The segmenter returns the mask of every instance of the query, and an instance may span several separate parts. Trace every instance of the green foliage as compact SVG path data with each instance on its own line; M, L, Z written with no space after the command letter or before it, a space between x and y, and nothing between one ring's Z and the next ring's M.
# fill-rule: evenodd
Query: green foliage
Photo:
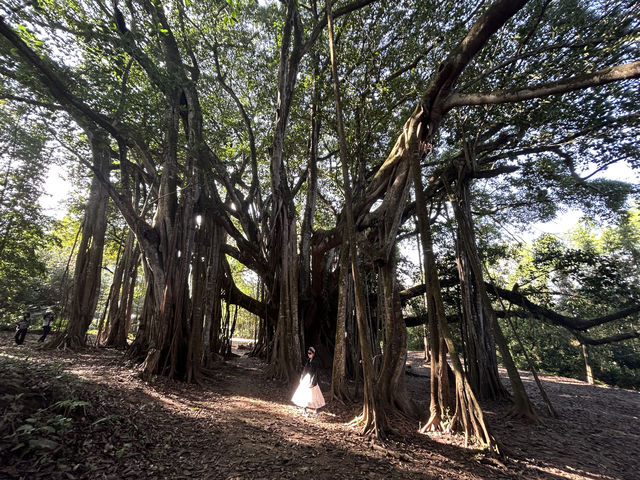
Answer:
M510 323L501 320L500 323L516 365L523 370L528 370L529 366L526 360L526 354L534 361L537 369L544 373L583 379L585 378L585 369L579 348L572 344L572 336L564 329L543 323L538 320L524 319L512 319L512 323L518 336L525 347L525 353L516 338Z
M525 229L532 224L549 221L568 207L581 210L600 222L610 220L628 207L627 201L637 190L637 185L600 178L603 171L618 163L638 167L640 129L635 105L640 101L639 92L631 81L517 103L459 109L448 117L449 134L441 138L439 154L444 161L461 151L465 141L480 170L510 166L517 169L512 173L474 182L473 202L475 213L491 216L487 220L506 229L513 227ZM638 16L625 14L625 7L616 2L605 1L596 3L581 1L559 2L530 1L491 41L464 73L459 90L464 92L493 91L499 84L502 91L530 88L570 76L569 72L592 72L607 65L628 63L632 39L638 28Z
M150 441L144 425L136 424L139 413L149 404L143 403L130 404L123 401L122 392L112 390L103 385L99 388L65 371L63 363L44 363L37 357L27 360L19 360L3 354L0 358L0 383L2 390L0 397L0 464L3 472L7 469L18 471L38 470L39 474L68 477L71 470L76 478L93 478L103 461L111 467L123 457L131 458L149 450L144 447Z
M75 383L71 378L65 378L66 387L59 390L51 391L49 386L45 387L48 391L40 391L41 386L24 375L25 370L30 369L26 361L19 361L3 358L0 362L2 369L2 380L6 393L0 396L0 409L2 416L0 423L0 461L7 465L14 462L16 458L28 458L36 467L44 467L53 463L61 456L70 455L70 446L66 437L69 432L76 417L85 413L84 408L89 406L89 402L72 398L64 398L72 393L71 386ZM50 378L62 379L63 375L57 365L37 367L40 373Z
M229 324L229 328L233 321L233 317L236 316L236 323L234 333L234 337L248 339L252 339L256 336L259 320L255 315L241 308L237 308L237 312L235 306L229 305L228 315L230 315ZM241 291L247 295L254 297L256 296L256 289L257 279L254 273L243 267L240 263L229 257L229 264L230 264L235 283ZM225 302L223 305L223 315L228 310Z
M45 173L45 130L41 122L35 121L26 109L12 109L8 104L0 103L0 310L0 314L15 313L33 304L36 299L33 290L34 279L41 278L45 275L45 266L39 254L40 250L51 244L52 239L46 232L50 220L43 215L38 201L42 193L43 177Z
M420 351L424 351L423 325L412 327L407 328L408 344L408 350Z
M518 282L520 292L536 303L565 315L585 320L602 316L640 303L640 265L635 259L638 255L640 232L637 206L622 215L618 223L606 228L598 228L592 221L585 219L563 240L549 235L539 238L531 247L521 252L521 260L510 283ZM543 371L580 378L585 378L585 367L579 342L565 329L541 323L537 320L516 320L516 329L529 353ZM640 388L640 340L632 339L623 342L587 347L596 380L627 388ZM590 328L586 336L598 339L638 329L638 315ZM523 354L509 326L504 323L503 328L519 366L526 368Z

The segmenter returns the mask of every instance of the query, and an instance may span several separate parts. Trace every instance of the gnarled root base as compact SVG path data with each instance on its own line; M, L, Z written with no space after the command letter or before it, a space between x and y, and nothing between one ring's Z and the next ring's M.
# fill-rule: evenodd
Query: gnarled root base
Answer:
M66 333L61 335L47 343L43 348L49 349L70 350L74 351L79 350L87 346L86 345L83 339L76 336Z
M485 422L483 413L468 383L463 382L461 378L457 378L456 385L457 394L456 397L456 411L453 417L451 425L452 431L464 433L465 437L465 446L468 446L471 435L480 443L484 445L491 451L500 454L498 443L495 438L489 431L487 424Z
M156 371L160 357L160 350L151 348L148 352L146 357L143 363L139 367L140 375L143 380L149 380L156 372Z
M471 439L497 455L502 455L503 448L495 438L489 431L484 419L483 413L468 384L459 377L456 382L456 409L451 422L447 424L443 421L441 412L437 409L431 413L428 422L418 431L423 434L434 432L460 433L465 435L465 447L468 447Z
M507 419L521 419L532 424L538 424L542 423L533 406L530 402L523 403L521 402L519 403L514 403L514 404L509 411L506 416Z
M353 427L361 427L363 435L370 435L377 439L384 440L389 432L389 428L387 421L384 417L381 419L376 415L371 412L365 407L362 414L358 416L346 425Z
M419 429L419 433L425 434L431 432L440 432L444 431L444 428L440 414L436 413L437 414L432 414L426 424Z

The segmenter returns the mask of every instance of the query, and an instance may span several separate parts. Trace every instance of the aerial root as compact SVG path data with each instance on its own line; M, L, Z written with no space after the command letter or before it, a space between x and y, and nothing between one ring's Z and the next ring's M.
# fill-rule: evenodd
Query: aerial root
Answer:
M425 434L430 432L443 431L444 429L442 423L441 416L438 414L432 414L426 424L419 429L419 433Z

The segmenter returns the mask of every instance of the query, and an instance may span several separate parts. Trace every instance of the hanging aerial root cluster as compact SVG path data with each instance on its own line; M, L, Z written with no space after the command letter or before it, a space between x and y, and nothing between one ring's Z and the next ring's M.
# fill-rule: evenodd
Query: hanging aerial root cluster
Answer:
M489 431L487 426L481 409L468 383L463 380L459 375L456 379L456 409L451 424L451 431L464 433L465 437L465 446L468 446L471 434L476 441L491 450L499 453L498 445L496 440Z
M465 447L468 448L471 443L476 443L491 452L498 455L503 455L504 449L494 436L490 432L486 423L480 407L466 382L456 381L456 409L454 414L450 421L445 420L440 412L432 413L426 424L420 428L419 433L426 434L433 432L440 432L452 434L464 434L465 440Z

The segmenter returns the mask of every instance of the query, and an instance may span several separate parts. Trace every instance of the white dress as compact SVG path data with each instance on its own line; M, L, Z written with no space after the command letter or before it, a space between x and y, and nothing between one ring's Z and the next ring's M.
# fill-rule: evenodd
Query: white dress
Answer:
M299 385L292 398L292 402L298 406L314 409L320 408L326 404L321 390L317 384L312 387L311 384L311 375L307 372L301 379Z

